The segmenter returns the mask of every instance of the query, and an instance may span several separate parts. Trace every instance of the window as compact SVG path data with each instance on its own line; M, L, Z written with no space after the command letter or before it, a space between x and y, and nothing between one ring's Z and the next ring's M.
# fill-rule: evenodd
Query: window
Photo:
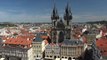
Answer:
M49 57L48 54L47 57Z
M52 57L51 55L50 57Z

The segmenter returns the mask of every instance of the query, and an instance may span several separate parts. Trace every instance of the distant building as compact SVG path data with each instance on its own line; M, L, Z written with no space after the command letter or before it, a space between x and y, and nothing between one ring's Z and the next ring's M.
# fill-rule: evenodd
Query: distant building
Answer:
M15 37L3 37L0 43L0 55L7 60L35 60L33 59L33 55L32 44L31 46L32 42L32 41L34 37L33 36L31 37L22 36L19 36Z
M33 52L35 60L38 59L42 59L43 55L42 54L42 45L41 47L42 42L34 42L32 43L33 47Z
M36 38L34 39L32 43L33 51L34 56L35 60L38 59L36 60L41 59L42 59L44 55L45 46L49 43L48 42L46 39L47 39L47 33L45 32L40 32L36 34Z
M100 29L100 31L98 35L96 35L96 43L95 41L96 45L100 51L102 56L107 56L107 26L102 26Z
M76 59L84 53L84 46L83 42L78 40L79 41L75 40L64 40L64 41L61 46L61 58L64 58L69 60L74 59Z
M11 36L12 34L10 31L5 28L1 29L0 30L0 36Z
M55 59L60 58L61 54L60 56L60 46L55 44L50 44L46 46L45 53L45 59Z
M45 59L53 59L54 60L59 58L62 59L69 59L69 60L78 58L80 56L84 53L84 45L81 41L77 40L79 41L75 40L63 40L65 41L61 44L56 45L58 44L50 44L46 46L45 53Z

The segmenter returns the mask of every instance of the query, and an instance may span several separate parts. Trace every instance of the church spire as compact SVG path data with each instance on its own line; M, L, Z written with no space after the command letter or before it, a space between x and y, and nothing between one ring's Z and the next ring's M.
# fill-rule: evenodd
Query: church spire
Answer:
M54 6L51 17L51 20L55 20L59 19L58 11L57 10L55 5L55 1L53 0L54 2Z
M65 9L64 19L66 22L68 26L71 19L72 21L72 15L71 10L69 6L69 3L67 3L67 5Z
M71 39L71 35L72 31L71 30L72 26L71 25L72 15L71 10L69 6L69 3L67 3L67 6L65 8L65 12L63 17L65 21L64 24L65 22L65 35L66 33L65 38L67 39Z

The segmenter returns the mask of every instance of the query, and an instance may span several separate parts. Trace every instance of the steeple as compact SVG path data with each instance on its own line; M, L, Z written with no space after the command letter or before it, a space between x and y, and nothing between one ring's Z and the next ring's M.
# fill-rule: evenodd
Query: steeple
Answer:
M51 20L55 20L59 19L58 11L57 10L55 5L55 1L54 3L54 6L51 17Z
M57 29L61 29L61 30L65 29L65 26L61 18L57 23L57 27L56 25Z
M64 20L66 21L66 25L69 25L70 21L71 19L72 21L72 15L71 10L69 6L69 3L67 3L67 5L65 9Z
M69 3L67 3L67 6L65 8L65 12L63 17L65 21L64 24L65 22L65 35L66 33L65 38L67 39L71 39L71 25L72 15L71 10L69 6Z
M56 8L55 1L53 0L54 4L54 6L51 17L52 23L52 25L55 29L56 23L59 18L58 12Z
M55 1L53 0L54 4L54 5L51 17L52 23L52 29L51 33L52 43L56 43L57 37L56 38L57 33L56 29L58 20L59 18L58 12L55 5Z

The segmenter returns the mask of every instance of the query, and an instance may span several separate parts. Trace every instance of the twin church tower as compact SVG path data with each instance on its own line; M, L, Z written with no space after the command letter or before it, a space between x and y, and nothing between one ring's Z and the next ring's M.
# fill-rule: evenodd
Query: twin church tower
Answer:
M54 43L60 43L64 41L65 39L69 39L70 41L71 37L71 25L72 15L71 10L69 6L69 3L67 3L67 7L66 5L65 10L63 18L60 18L58 14L57 8L56 7L54 3L54 6L51 17L52 22L51 35L51 42Z

